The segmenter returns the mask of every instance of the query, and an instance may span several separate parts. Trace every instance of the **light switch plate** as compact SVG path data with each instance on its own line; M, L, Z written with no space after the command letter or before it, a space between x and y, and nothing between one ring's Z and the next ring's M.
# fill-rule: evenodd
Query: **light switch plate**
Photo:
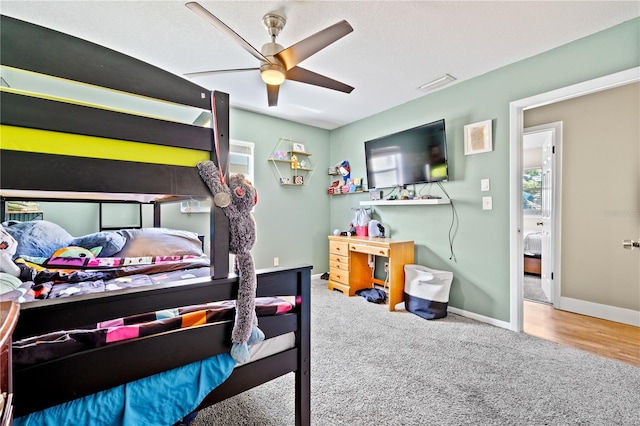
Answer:
M490 183L489 179L481 179L481 191L489 191L490 189Z
M483 210L492 210L492 196L482 197L482 204Z

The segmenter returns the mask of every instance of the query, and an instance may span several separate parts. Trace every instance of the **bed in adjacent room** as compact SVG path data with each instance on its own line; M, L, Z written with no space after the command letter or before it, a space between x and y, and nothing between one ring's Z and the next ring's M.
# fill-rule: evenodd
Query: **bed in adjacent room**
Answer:
M542 232L529 232L525 233L524 242L524 271L526 274L539 275L541 274L542 251L541 253L542 245Z

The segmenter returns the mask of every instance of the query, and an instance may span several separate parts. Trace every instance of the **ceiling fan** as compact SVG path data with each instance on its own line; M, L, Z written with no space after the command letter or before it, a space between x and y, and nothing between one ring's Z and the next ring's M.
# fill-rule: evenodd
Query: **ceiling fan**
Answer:
M266 83L268 103L270 107L277 105L279 90L280 85L286 80L292 80L343 92L350 93L354 88L338 81L297 66L296 65L354 30L347 21L343 20L312 35L287 48L283 47L275 41L277 37L284 27L286 22L285 18L276 14L266 14L263 18L263 22L271 38L271 42L264 44L260 52L234 31L198 3L189 1L186 6L222 32L229 36L260 61L260 67L196 72L184 74L185 76L194 77L230 72L259 70L263 81Z

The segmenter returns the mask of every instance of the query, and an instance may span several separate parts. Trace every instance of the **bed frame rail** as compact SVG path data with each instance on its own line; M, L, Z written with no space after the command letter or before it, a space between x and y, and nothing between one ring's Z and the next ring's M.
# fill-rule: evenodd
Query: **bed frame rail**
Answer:
M14 369L15 415L19 416L91 394L135 380L230 351L233 320L205 325L122 342L83 352L20 369ZM296 313L260 318L260 327L268 338L296 330ZM90 365L96 366L117 365L117 369L89 368ZM24 397L30 395L48 395L41 398ZM149 352L159 354L153 359L148 357Z
M72 329L111 319L164 309L222 300L235 300L237 296L237 276L223 279L194 279L176 283L157 284L157 285L63 298L42 300L22 304L19 320L13 335L15 340L58 330ZM302 267L290 269L281 267L265 269L256 271L257 281L257 297L277 296L296 296L301 294L299 287L301 278L297 276L306 269Z

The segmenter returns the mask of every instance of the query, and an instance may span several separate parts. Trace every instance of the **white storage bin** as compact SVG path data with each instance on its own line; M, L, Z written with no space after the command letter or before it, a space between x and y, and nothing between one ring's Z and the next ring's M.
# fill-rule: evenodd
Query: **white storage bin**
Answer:
M453 272L437 270L420 265L408 264L404 266L405 276L404 297L405 303L405 307L408 311L426 319L434 319L446 317Z

